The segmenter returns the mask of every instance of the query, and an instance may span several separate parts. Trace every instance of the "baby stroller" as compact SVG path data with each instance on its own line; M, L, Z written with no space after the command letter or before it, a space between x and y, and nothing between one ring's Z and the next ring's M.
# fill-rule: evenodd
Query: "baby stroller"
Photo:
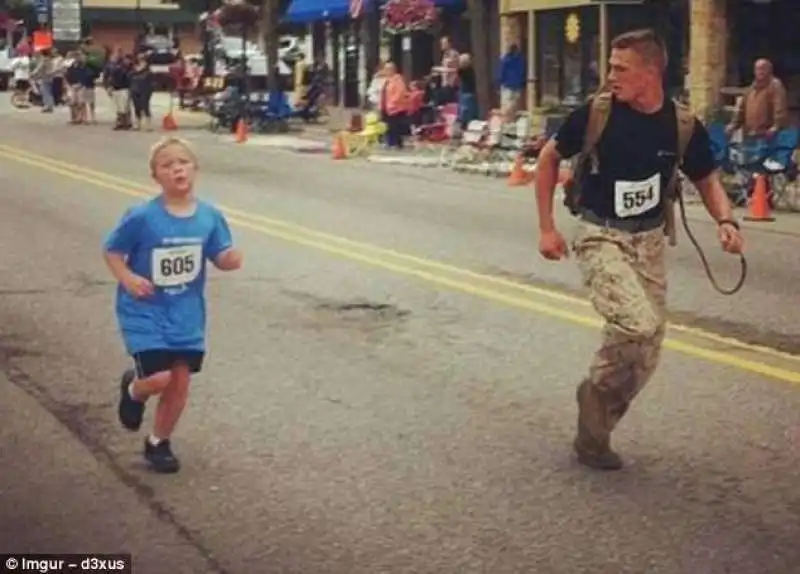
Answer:
M305 95L297 104L294 111L293 116L300 118L307 123L314 121L318 121L323 114L324 104L324 86L320 83L313 82L309 87Z
M43 98L41 93L39 84L37 81L31 80L25 88L15 89L11 92L10 101L13 107L20 109L26 109L33 106L43 106Z
M239 118L243 116L247 103L242 93L234 86L228 86L226 89L213 95L209 98L207 110L210 118L210 122L209 129L215 132L221 129L227 129L234 133Z

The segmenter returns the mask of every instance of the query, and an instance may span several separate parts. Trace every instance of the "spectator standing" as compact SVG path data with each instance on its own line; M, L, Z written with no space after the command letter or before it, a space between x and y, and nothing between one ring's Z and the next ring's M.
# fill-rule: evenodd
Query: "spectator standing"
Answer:
M501 102L501 108L507 121L513 121L519 108L520 99L525 88L527 80L527 70L526 63L517 44L513 42L501 59L498 74L498 83L500 88Z

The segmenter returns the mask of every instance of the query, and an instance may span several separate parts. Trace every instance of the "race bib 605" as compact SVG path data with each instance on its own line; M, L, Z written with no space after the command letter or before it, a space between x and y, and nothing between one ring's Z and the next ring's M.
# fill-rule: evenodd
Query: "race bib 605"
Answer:
M634 182L628 181L617 181L615 184L615 212L618 217L623 218L635 216L639 215L648 211L659 205L661 200L661 178L660 174L656 174L646 180Z
M152 252L152 268L151 272L153 284L159 287L178 287L194 281L200 273L203 262L202 255L202 245L193 245L155 248Z

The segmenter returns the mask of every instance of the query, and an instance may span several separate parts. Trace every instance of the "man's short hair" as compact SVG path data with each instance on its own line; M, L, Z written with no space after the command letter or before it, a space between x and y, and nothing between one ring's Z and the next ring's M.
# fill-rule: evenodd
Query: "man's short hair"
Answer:
M663 73L666 70L668 62L668 56L665 43L661 37L652 29L639 29L624 33L614 38L611 43L611 48L621 50L629 49L637 53L646 63L654 65Z

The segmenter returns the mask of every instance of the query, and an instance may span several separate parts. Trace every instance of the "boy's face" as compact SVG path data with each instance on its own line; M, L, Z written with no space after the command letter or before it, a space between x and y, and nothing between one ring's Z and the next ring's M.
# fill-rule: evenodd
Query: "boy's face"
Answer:
M163 148L154 159L153 176L155 180L168 195L181 196L191 193L195 182L197 170L196 160L192 154L182 146L176 144Z

